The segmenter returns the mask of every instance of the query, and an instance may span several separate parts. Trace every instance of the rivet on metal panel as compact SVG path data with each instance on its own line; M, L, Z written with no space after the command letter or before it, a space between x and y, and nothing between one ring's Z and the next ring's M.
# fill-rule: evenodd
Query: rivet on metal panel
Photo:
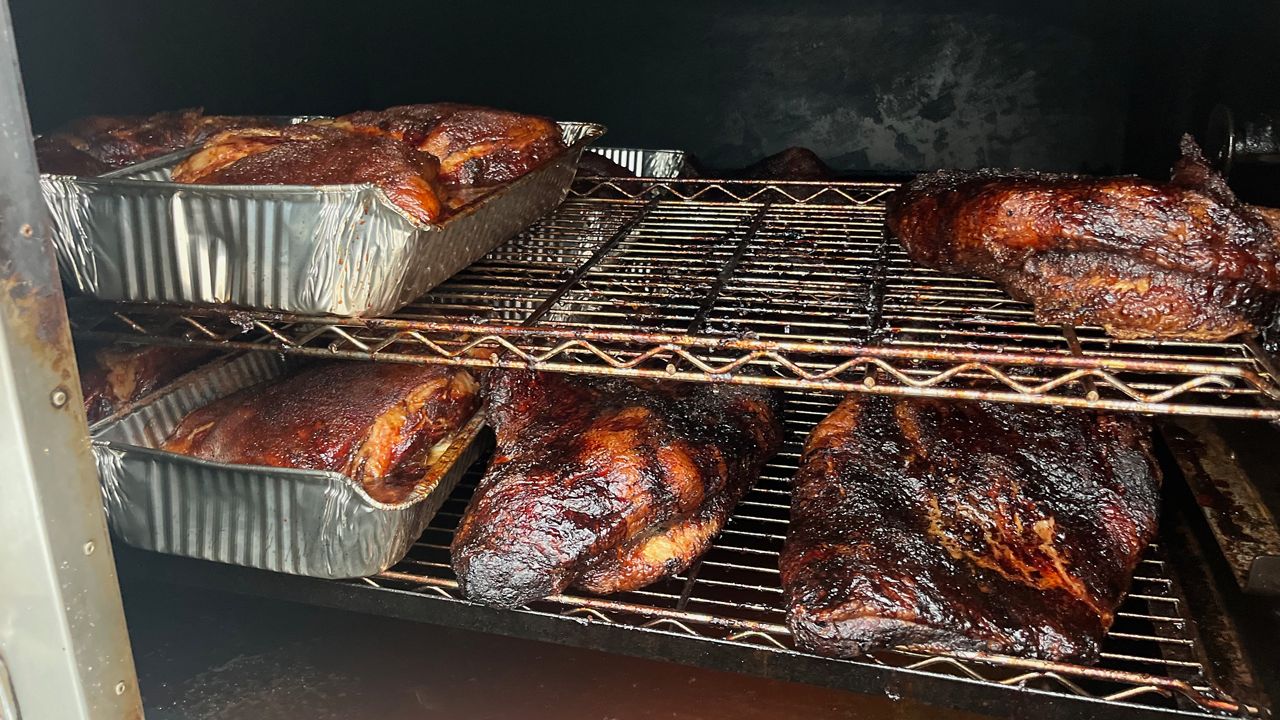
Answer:
M118 695L123 695L125 692L127 687L124 682L118 682L115 687L115 693Z
M50 400L53 406L57 408L61 408L67 404L69 397L67 391L62 387L58 387L50 394Z
M26 237L32 237L34 234L34 230L31 224L23 224L19 230L20 234Z
M87 541L83 547L83 551L86 556L91 555L95 551L96 547L95 543L92 541Z

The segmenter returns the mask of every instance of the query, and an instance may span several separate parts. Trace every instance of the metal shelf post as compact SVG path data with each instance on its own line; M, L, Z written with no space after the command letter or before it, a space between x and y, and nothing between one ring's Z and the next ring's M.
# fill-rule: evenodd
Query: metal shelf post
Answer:
M0 472L0 657L12 687L12 697L0 704L0 715L16 714L23 719L63 718L81 720L141 718L142 710L110 543L91 454L66 309L53 258L46 210L41 197L8 0L0 0L0 456L5 464Z

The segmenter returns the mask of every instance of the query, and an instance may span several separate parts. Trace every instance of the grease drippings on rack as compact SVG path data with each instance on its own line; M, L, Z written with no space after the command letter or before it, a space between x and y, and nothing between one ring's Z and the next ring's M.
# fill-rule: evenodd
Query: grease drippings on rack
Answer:
M248 312L236 310L229 313L227 318L230 323L239 327L245 332L252 330L255 325L255 320Z

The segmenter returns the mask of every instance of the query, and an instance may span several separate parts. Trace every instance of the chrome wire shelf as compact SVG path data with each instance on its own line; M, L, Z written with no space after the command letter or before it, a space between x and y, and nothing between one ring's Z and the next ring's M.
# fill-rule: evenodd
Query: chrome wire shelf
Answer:
M884 229L884 201L894 184L580 178L560 209L415 303L384 319L334 319L249 311L85 303L75 319L79 332L107 338L408 362L446 362L480 367L529 366L545 370L762 384L781 387L1007 401L1153 413L1280 419L1280 387L1269 356L1254 339L1221 343L1113 340L1096 328L1037 325L1028 306L1013 301L992 282L946 276L915 266Z
M711 549L686 573L640 590L600 598L572 591L513 612L557 616L572 622L639 629L798 656L784 623L785 604L778 576L778 557L787 531L791 483L803 442L813 427L835 407L838 397L819 393L787 393L787 439L783 449L739 507ZM1261 714L1217 689L1209 677L1188 610L1157 544L1150 547L1137 569L1131 590L1104 644L1101 662L1094 667L975 653L940 654L906 649L878 652L853 660L829 660L829 676L872 668L909 671L1014 688L1036 690L1068 698L1195 716ZM455 528L479 477L479 466L466 477L403 562L375 577L349 582L372 592L389 590L461 601L448 552Z

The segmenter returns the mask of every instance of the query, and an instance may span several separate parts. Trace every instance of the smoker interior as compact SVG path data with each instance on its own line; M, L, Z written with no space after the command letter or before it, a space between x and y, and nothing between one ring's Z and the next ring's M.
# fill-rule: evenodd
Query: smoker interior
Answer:
M574 372L675 376L694 381L758 381L788 387L787 445L737 511L712 549L688 572L645 589L603 598L566 594L515 612L549 622L504 621L461 601L449 562L448 544L484 464L473 468L404 561L381 575L346 584L332 604L385 608L378 593L389 594L397 606L414 600L448 600L463 605L454 612L437 612L425 604L415 618L486 628L509 623L528 637L586 644L627 651L634 630L654 637L642 646L662 657L670 639L714 642L719 652L714 667L735 667L747 654L774 653L823 665L805 679L868 691L904 672L938 682L961 679L998 693L1014 690L1049 696L1069 715L1072 701L1123 713L1253 714L1257 707L1222 690L1206 668L1206 652L1194 632L1195 608L1181 595L1160 543L1154 544L1138 569L1099 666L1085 666L982 655L891 651L847 662L817 658L794 650L786 630L776 562L788 523L789 490L805 437L834 407L840 391L912 393L1091 406L1126 402L1152 413L1270 417L1275 412L1273 376L1259 342L1222 343L1112 341L1096 329L1036 326L1027 306L1011 301L991 282L946 277L913 265L885 233L883 199L895 184L629 180L581 177L560 209L392 318L364 321L245 312L82 303L76 320L87 334L136 341L195 344L307 356L502 365L515 353ZM1110 361L1109 373L1095 374L1080 370L1100 356ZM726 340L745 344L746 363L722 345ZM973 352L1001 358L980 365L967 360ZM976 701L957 689L954 704L966 708ZM567 338L542 338L538 332L565 333ZM894 356L923 350L924 358ZM790 367L786 349L799 349ZM887 357L864 360L880 348Z
M941 276L912 265L883 229L883 197L905 173L942 167L1017 166L1059 171L1166 173L1181 131L1201 132L1211 106L1222 101L1244 116L1276 107L1275 7L1265 2L1141 4L1088 2L1056 6L989 0L967 4L875 1L837 8L816 1L700 6L486 8L430 4L354 16L348 3L260 3L250 24L218 3L69 1L60 13L35 0L15 0L12 7L34 129L42 133L75 116L197 106L223 113L321 114L447 98L603 123L611 128L604 145L685 148L711 167L737 167L789 145L808 145L850 178L885 178L826 183L580 179L560 210L393 317L365 322L200 308L114 305L72 298L77 335L299 355L489 366L533 362L549 370L770 384L788 390L788 442L710 552L686 574L644 590L604 599L571 594L506 613L459 601L446 547L481 467L474 468L403 563L377 578L329 582L121 550L125 582L140 576L646 656L1016 717L1247 715L1266 712L1250 693L1246 661L1204 637L1223 609L1214 604L1222 577L1179 575L1177 561L1208 565L1218 558L1189 552L1181 526L1197 512L1170 462L1163 534L1143 561L1098 666L895 650L841 662L794 651L782 623L775 558L786 529L789 485L803 438L843 391L876 392L1260 420L1280 419L1280 379L1259 339L1222 343L1111 341L1095 328L1042 327L990 282ZM1276 184L1242 166L1231 179L1246 198L1276 203ZM423 28L452 28L431 36L433 63L422 62ZM466 63L467 73L420 71L441 60Z

